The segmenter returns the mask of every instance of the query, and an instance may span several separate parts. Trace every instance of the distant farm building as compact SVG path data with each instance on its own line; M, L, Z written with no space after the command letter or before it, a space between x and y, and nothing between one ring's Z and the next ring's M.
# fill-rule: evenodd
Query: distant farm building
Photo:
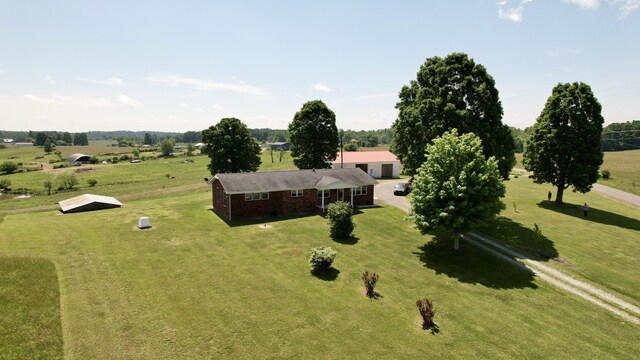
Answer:
M196 143L194 146L195 149L199 149L205 144L201 143Z
M32 142L17 142L13 144L15 145L13 146L20 147L32 147L34 146Z
M85 194L76 197L61 201L59 203L60 208L63 213L72 213L90 211L121 207L124 205L116 199L112 197L89 194Z
M67 161L73 164L88 164L90 160L90 155L86 155L78 153L70 155L67 159Z
M337 201L346 201L353 207L373 205L375 179L357 168L349 169L327 169L265 172L237 173L218 173L208 182L212 187L213 211L225 220L233 220L296 214L323 213L328 205Z
M400 174L400 161L394 154L388 151L365 151L363 152L343 152L342 165L345 168L359 168L374 178L399 178ZM332 162L332 167L335 169L341 167L341 156L338 152L336 160Z
M3 139L3 143L7 144L11 144L15 141L12 139Z

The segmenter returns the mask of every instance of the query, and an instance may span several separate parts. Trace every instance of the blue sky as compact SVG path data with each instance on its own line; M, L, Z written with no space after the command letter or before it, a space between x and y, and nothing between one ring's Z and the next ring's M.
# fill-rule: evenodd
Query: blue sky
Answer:
M338 127L346 129L376 129L390 127L398 113L394 108L400 88L416 77L417 70L426 58L464 51L494 77L504 109L503 123L522 128L533 125L554 85L560 82L582 81L589 84L602 105L606 123L640 119L640 0L392 1L116 1L0 1L0 129L80 131L95 130L143 130L176 131L201 130L218 122L222 117L237 117L250 127L285 128L305 101L321 99L336 113Z

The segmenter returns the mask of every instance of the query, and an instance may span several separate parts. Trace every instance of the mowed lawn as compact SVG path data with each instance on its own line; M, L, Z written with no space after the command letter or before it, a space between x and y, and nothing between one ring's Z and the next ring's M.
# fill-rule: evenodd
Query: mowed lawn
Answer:
M0 225L0 243L0 256L40 257L54 263L58 272L65 358L495 358L634 358L640 350L640 332L636 326L587 302L552 287L526 273L468 245L455 253L447 237L421 236L396 208L368 208L355 216L357 240L339 243L330 239L325 218L318 216L273 220L263 227L257 222L227 224L210 211L210 192L127 201L125 208L66 215L53 211L6 215ZM327 244L338 250L334 272L323 278L311 276L307 260L310 247ZM421 296L434 300L438 332L422 330L415 302ZM361 274L365 269L379 273L379 300L370 300L363 296ZM136 220L143 215L150 216L154 228L144 231L136 230Z
M547 191L552 190L555 199L555 190L548 184L535 184L527 177L512 178L507 183L507 192L504 200L506 208L496 222L488 222L479 231L488 234L505 244L524 253L534 259L542 260L570 275L580 277L608 290L613 290L640 307L640 209L617 201L592 191L586 194L577 193L567 190L564 195L565 206L546 201ZM582 206L586 202L590 208L587 218L583 216ZM536 237L534 228L537 223L542 236Z

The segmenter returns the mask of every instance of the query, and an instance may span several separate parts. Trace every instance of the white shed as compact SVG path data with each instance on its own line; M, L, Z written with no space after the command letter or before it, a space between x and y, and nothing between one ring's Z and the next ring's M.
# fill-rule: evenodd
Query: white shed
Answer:
M342 166L345 168L360 168L374 178L400 178L400 161L394 154L388 151L364 151L362 152L343 152ZM341 158L339 152L336 159L332 164L332 168L340 168L341 164Z

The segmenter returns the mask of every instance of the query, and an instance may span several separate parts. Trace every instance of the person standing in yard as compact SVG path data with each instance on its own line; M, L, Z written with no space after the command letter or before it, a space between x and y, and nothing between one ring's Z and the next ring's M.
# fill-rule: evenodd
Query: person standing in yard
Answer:
M589 207L587 203L585 203L582 208L583 209L583 213L586 218L588 215Z
M548 196L548 201L551 201L552 195L551 191L548 191L547 198Z

